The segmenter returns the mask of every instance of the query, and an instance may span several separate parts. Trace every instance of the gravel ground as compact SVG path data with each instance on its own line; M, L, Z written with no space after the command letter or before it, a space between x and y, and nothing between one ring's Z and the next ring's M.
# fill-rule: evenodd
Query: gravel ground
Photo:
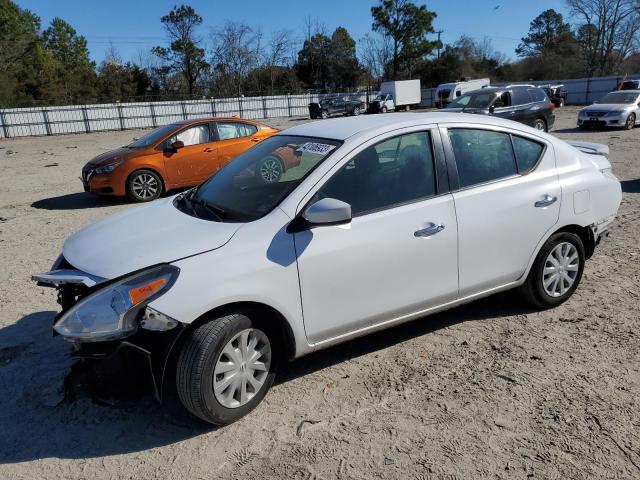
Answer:
M229 427L214 429L191 418L174 401L162 407L146 396L113 407L86 400L66 401L62 384L71 364L68 344L50 334L51 321L57 308L53 292L30 283L29 274L46 270L58 254L65 238L82 225L131 205L125 202L96 199L81 193L79 170L87 159L141 135L134 131L0 141L0 321L0 479L188 478L193 479L462 478L640 478L640 358L638 324L640 288L640 158L640 127L632 131L579 132L575 128L576 108L558 110L554 135L609 144L614 173L622 180L624 195L613 235L587 264L580 288L570 300L554 310L539 312L526 309L512 293L501 294L311 355L288 365L265 400L252 414ZM271 123L284 128L297 122L285 120Z

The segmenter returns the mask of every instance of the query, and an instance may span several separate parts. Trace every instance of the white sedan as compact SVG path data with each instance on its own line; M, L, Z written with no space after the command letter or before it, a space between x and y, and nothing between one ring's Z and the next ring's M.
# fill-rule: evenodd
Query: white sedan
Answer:
M636 90L622 90L608 93L599 101L590 106L582 108L579 112L577 124L581 128L585 129L588 127L613 127L631 129L640 122L640 91Z
M404 114L329 120L297 126L269 138L245 152L196 189L115 214L82 229L69 238L51 272L33 276L39 284L58 287L62 309L53 330L76 345L76 355L104 361L127 349L138 352L141 364L150 368L157 397L166 389L165 372L175 372L175 387L187 410L213 424L230 424L253 409L270 389L279 361L300 357L315 350L518 286L527 300L544 309L568 300L580 283L584 265L602 238L607 236L621 201L621 185L612 173L606 146L586 143L573 145L513 121L453 113ZM301 162L267 184L256 168L267 158L275 158L288 148Z

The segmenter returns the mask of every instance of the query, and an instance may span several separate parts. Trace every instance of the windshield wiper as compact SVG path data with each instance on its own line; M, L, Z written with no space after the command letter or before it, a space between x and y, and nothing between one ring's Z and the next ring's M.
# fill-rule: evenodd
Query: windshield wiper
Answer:
M207 201L203 199L197 199L192 196L189 200L192 204L199 205L203 207L208 211L214 215L218 220L218 221L222 221L224 217L227 217L227 212L219 206L212 204Z

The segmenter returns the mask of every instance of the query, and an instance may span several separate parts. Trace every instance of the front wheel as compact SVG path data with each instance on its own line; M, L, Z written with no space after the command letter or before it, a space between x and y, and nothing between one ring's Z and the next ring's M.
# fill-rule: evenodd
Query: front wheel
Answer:
M271 386L275 377L276 358L274 350L276 347L275 336L268 333L268 329L259 322L242 313L235 313L215 319L196 328L189 333L178 358L176 377L176 384L179 398L187 410L203 420L216 425L227 425L241 418L255 408L262 400Z
M383 106L381 109L381 113L387 113L388 110L386 106Z
M361 111L360 113L360 108L356 106L355 108L354 106L353 112L352 112L354 116L356 116L360 115Z
M127 180L126 189L127 194L130 199L136 202L148 202L156 199L162 194L162 180L158 174L151 170L142 169L131 174Z
M328 112L325 110L324 109L321 113L321 118L323 119L327 119L329 116Z
M636 120L636 117L634 113L631 113L627 118L625 123L625 127L623 127L627 130L630 130L634 128Z
M546 132L547 131L547 127L546 123L544 119L536 119L534 122L534 123L533 127L537 130Z
M584 268L585 258L584 246L579 236L569 232L560 232L551 236L544 245L538 254L525 283L521 287L523 293L528 301L538 307L549 308L559 305L568 299L576 289L580 282Z

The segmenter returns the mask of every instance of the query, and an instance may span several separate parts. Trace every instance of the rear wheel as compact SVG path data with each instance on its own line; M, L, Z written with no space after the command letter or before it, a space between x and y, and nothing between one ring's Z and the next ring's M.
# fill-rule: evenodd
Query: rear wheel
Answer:
M323 119L327 119L329 116L328 112L325 110L324 109L321 113L321 118Z
M560 232L551 236L544 245L538 254L525 283L520 287L527 300L538 307L549 308L561 304L571 296L579 284L582 276L585 260L584 246L579 236L569 232Z
M284 171L284 166L280 158L274 155L269 155L258 162L256 169L256 176L264 183L273 183L279 181Z
M547 125L544 119L536 119L534 122L533 127L537 130L546 132L547 130Z
M247 414L259 404L273 383L277 360L276 351L278 343L277 336L270 333L268 326L242 313L235 313L214 319L190 332L179 355L176 374L176 384L179 397L184 406L194 415L210 423L220 425L230 424Z
M163 188L162 180L158 174L151 170L142 169L131 174L127 180L126 189L128 197L135 202L148 202L156 199L161 195Z
M634 128L636 120L636 117L634 113L631 113L627 118L625 123L625 127L623 127L627 130L630 130Z
M358 116L361 112L360 113L360 109L357 105L355 108L354 106L353 112L352 112L354 116Z

